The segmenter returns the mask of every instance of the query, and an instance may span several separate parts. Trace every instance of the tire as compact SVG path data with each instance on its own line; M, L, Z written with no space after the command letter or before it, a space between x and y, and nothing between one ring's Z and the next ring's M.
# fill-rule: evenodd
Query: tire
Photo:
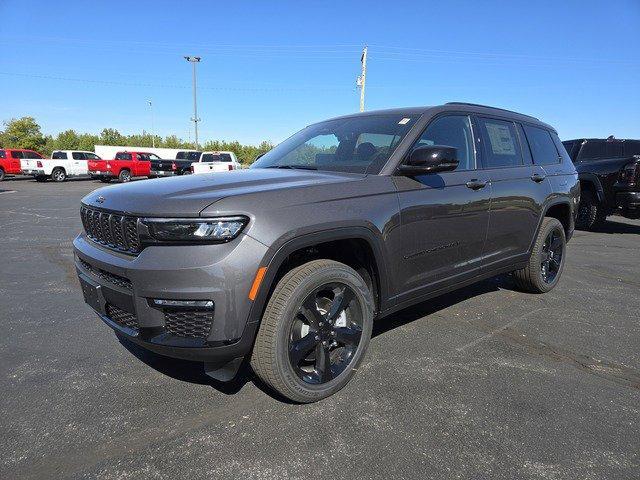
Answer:
M0 182L4 180L5 178L5 173L4 169L0 168Z
M47 181L47 176L41 175L39 175L34 177L36 181L42 183Z
M339 391L350 381L362 361L370 340L373 323L374 302L372 294L365 282L353 269L344 264L331 260L314 260L291 270L278 282L267 304L257 336L251 358L251 366L260 379L278 393L294 402L307 403L318 401Z
M591 230L604 222L606 218L606 214L602 205L598 201L592 191L586 190L581 195L580 203L578 209L578 216L576 222L576 228L583 230Z
M106 177L102 176L103 177L99 177L99 180L103 183L109 183L111 182L111 178L110 177Z
M54 168L51 174L51 177L54 182L64 182L67 178L66 171L62 168L57 167L59 168Z
M121 170L118 176L119 181L122 183L126 183L130 181L131 179L131 174L129 170L125 169Z
M563 225L556 218L545 217L536 238L527 266L514 272L514 278L519 289L532 293L546 293L556 286L562 274L566 258L566 238Z

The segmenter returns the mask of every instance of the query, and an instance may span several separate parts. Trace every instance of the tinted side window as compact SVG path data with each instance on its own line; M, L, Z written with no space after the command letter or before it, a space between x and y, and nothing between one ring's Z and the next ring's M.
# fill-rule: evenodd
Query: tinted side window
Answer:
M456 115L449 115L440 117L431 122L413 147L414 149L425 146L437 145L455 147L457 151L459 163L456 171L468 170L472 170L476 168L473 137L470 119L468 116Z
M570 153L566 148L556 133L551 133L551 136L554 142L558 152L562 160L560 161L565 162L572 162L572 156L571 158Z
M604 158L606 154L606 143L603 141L588 141L584 143L580 151L579 158L582 159L587 159Z
M4 158L2 159L6 158L6 154L5 150L0 150L0 158Z
M525 125L524 128L531 151L534 163L540 165L547 165L559 163L559 159L558 152L548 131L541 128Z
M607 142L606 147L606 157L610 158L613 157L623 157L623 143L619 141L613 141L611 142Z
M130 160L132 159L132 155L130 153L122 152L118 152L115 157L115 159L120 160Z
M92 160L100 160L101 158L95 154L93 153L84 153L85 159Z
M11 153L11 157L17 159L19 159L24 158L23 153L24 152L18 151L12 151Z
M52 157L52 159L67 159L67 153L65 152L55 151L57 152L53 152Z
M176 159L180 160L181 159L186 159L187 157L187 152L178 152L176 155Z
M624 156L627 156L640 155L640 141L634 140L628 140L624 142Z
M84 153L80 152L72 152L72 158L77 160L80 159L85 159L85 157Z
M514 124L506 121L480 118L479 121L482 138L484 146L484 162L486 168L512 167L523 165L522 157Z

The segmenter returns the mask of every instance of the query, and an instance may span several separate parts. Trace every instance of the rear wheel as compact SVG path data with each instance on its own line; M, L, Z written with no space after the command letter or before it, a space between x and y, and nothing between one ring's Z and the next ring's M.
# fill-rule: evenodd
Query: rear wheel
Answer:
M518 287L522 290L533 293L544 293L553 289L559 280L564 266L566 254L566 239L563 225L556 218L545 217L539 230L527 267L513 272Z
M259 329L251 359L251 366L261 379L280 394L296 402L307 403L316 401L336 393L348 383L362 360L369 343L373 321L373 296L363 279L352 269L346 265L332 260L314 260L290 271L279 281L270 298Z
M54 169L51 174L51 177L54 182L63 182L65 181L67 177L66 172L63 168L54 168Z
M5 173L4 169L0 168L0 181L3 181L5 178Z
M120 182L122 183L126 183L130 181L131 179L131 174L129 170L122 170L118 176Z
M588 230L592 229L605 221L606 217L603 207L591 190L587 190L583 192L582 191L576 223L576 227L583 230Z

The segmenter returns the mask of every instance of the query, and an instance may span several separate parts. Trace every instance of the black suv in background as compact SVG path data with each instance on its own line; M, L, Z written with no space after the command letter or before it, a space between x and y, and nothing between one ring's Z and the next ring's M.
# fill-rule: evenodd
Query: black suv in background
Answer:
M298 402L314 402L340 390L356 372L368 346L374 319L495 275L511 271L520 289L536 293L548 292L559 282L566 259L566 242L572 234L579 192L578 175L554 129L534 118L501 109L452 102L442 106L373 111L328 120L304 128L258 159L250 169L130 183L96 190L82 199L81 214L84 230L74 241L75 263L86 302L122 337L165 356L203 361L208 374L219 379L232 379L245 357L261 380L283 395Z
M564 141L563 143L579 174L581 189L581 198L576 226L582 229L591 229L604 222L607 216L617 213L625 217L635 219L640 218L640 140L621 140L610 137L606 139L577 139Z

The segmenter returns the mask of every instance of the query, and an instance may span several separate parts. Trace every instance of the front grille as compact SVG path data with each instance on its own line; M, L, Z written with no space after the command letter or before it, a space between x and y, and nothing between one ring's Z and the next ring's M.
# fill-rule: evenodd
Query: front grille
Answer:
M137 217L128 216L99 210L82 206L80 211L84 229L88 237L94 241L116 250L132 254L137 254L140 250L140 241L137 230Z
M136 315L125 311L111 304L106 304L106 313L108 318L114 322L122 326L137 330L139 327L138 321Z
M213 312L209 311L179 310L174 311L165 311L164 313L166 330L172 334L181 337L206 339L210 331L213 318Z
M80 258L79 260L83 267L91 273L102 279L107 281L119 287L132 292L132 285L131 281L126 278L119 276L98 268L91 265L87 262Z

